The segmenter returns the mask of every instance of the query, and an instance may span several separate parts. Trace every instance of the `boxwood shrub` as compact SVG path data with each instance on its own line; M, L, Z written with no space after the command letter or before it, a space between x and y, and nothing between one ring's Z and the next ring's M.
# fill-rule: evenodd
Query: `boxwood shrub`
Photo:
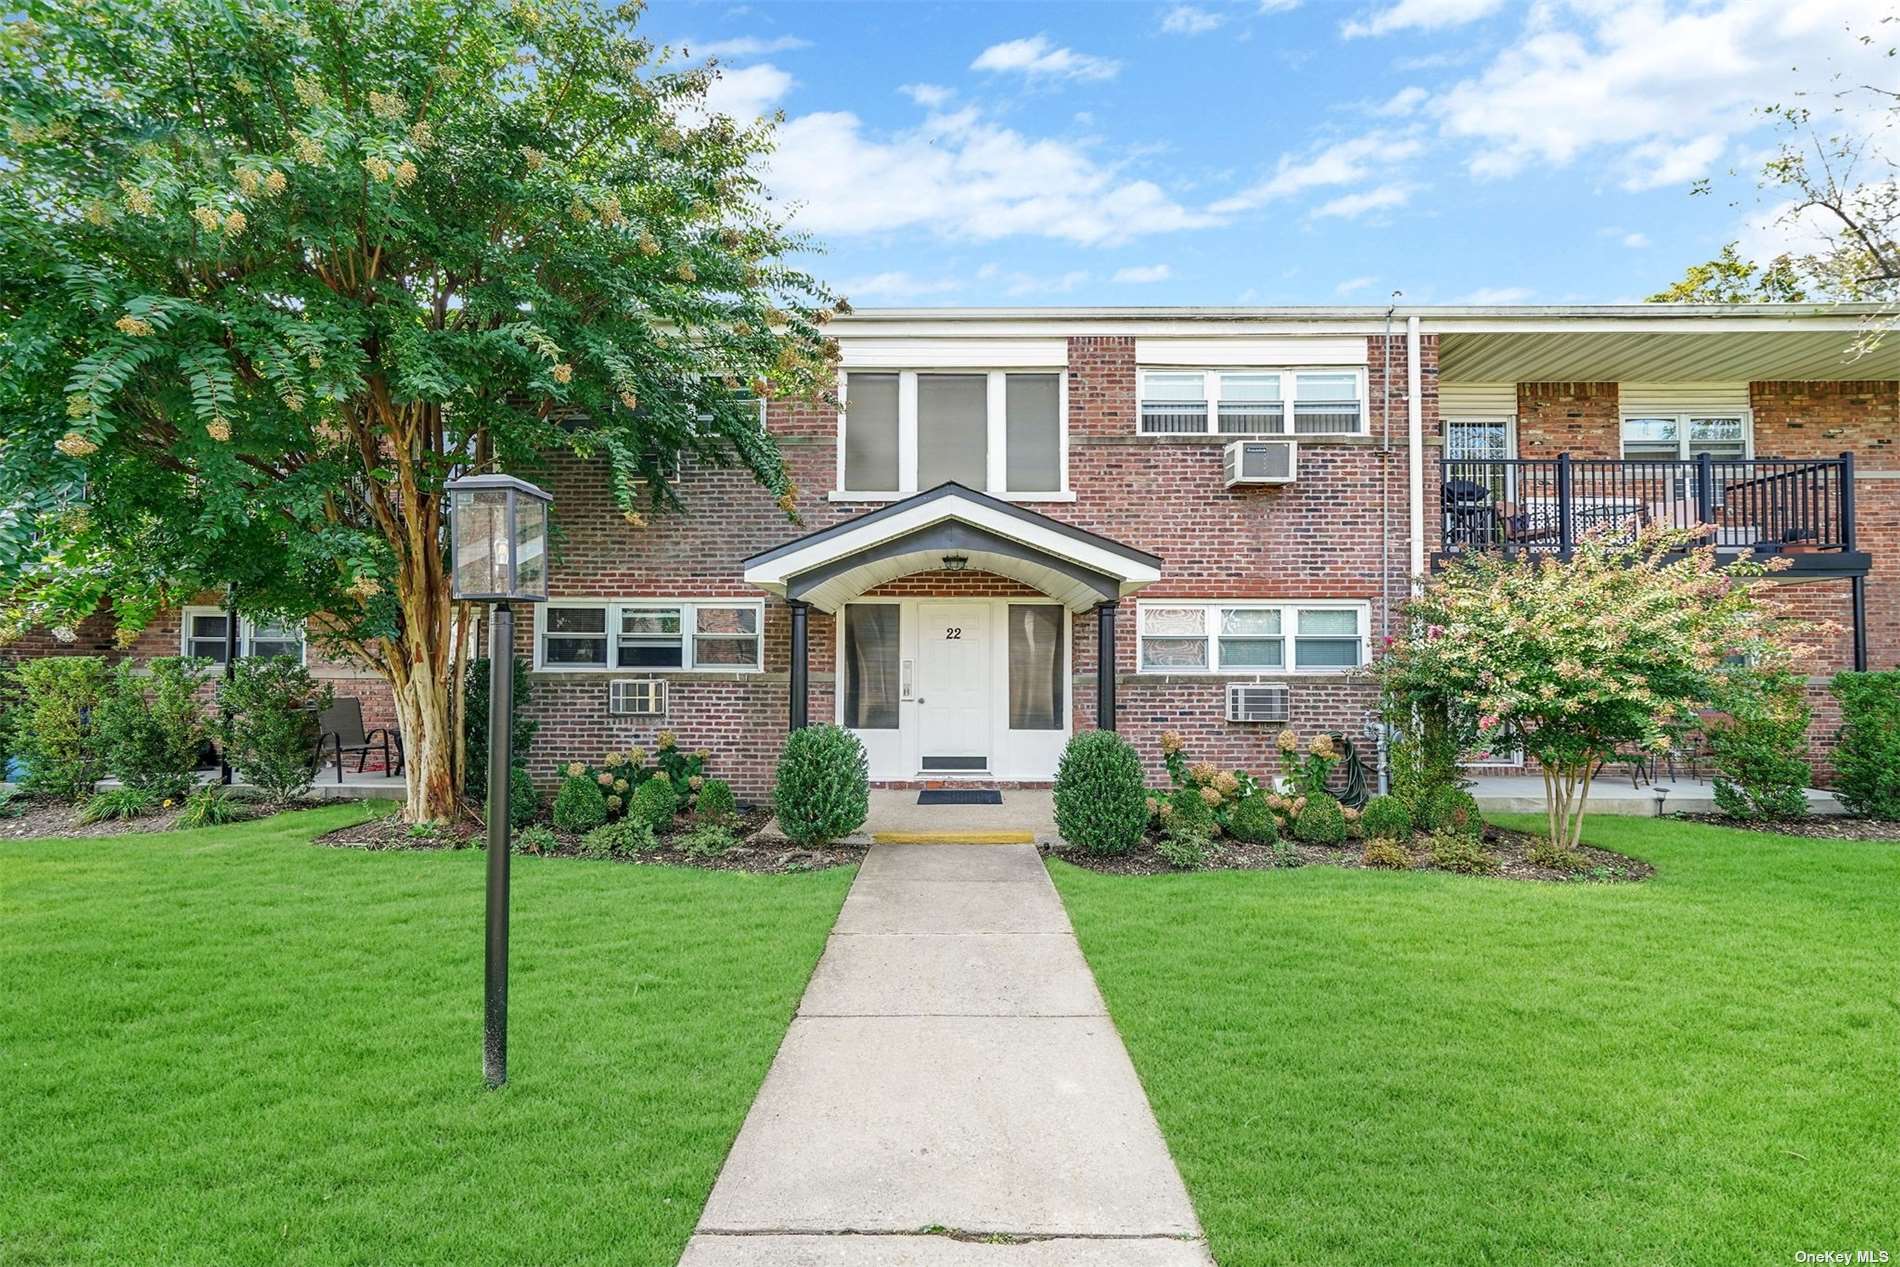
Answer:
M633 791L627 806L626 817L643 823L654 832L670 826L678 808L678 796L669 779L650 777L639 784Z
M1148 818L1142 763L1131 745L1115 732L1098 730L1079 733L1068 741L1060 760L1053 793L1057 829L1066 841L1093 854L1112 855L1130 852L1144 836Z
M863 825L868 815L868 760L860 740L839 726L827 724L809 726L793 731L786 742L777 771L773 801L779 827L787 838L799 844L819 844L848 835Z
M1230 813L1228 831L1234 838L1251 843L1274 843L1279 837L1277 820L1267 803L1265 794L1257 790L1238 801Z
M1460 786L1443 786L1434 790L1423 800L1416 813L1417 826L1429 832L1473 836L1480 835L1484 824L1476 800Z
M557 794L552 809L552 820L555 827L568 832L585 833L603 824L607 818L607 807L600 787L590 774L566 776Z
M1309 796L1295 819L1293 834L1299 841L1310 844L1332 845L1342 843L1347 838L1347 824L1340 803L1330 795L1315 794Z
M1364 836L1370 839L1406 840L1413 832L1412 814L1404 801L1393 795L1381 795L1369 799L1361 814L1361 825Z

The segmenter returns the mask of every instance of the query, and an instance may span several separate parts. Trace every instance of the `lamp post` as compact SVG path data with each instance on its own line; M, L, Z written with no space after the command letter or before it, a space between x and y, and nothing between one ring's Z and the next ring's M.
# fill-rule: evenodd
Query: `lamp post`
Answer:
M546 522L550 496L532 484L505 475L475 475L452 480L445 486L449 496L452 597L457 601L490 603L490 680L487 821L485 973L483 1063L485 1080L492 1088L506 1082L510 842L514 629L512 603L546 601Z

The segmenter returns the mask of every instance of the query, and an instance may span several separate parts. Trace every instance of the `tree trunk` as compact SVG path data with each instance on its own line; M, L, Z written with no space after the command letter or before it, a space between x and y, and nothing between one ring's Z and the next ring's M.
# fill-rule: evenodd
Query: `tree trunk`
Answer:
M455 733L451 703L454 695L450 679L452 641L446 616L450 603L445 577L439 567L424 567L414 575L399 577L397 591L403 618L402 633L388 641L389 678L404 743L406 790L405 817L410 822L454 819L460 808L459 788L454 775Z

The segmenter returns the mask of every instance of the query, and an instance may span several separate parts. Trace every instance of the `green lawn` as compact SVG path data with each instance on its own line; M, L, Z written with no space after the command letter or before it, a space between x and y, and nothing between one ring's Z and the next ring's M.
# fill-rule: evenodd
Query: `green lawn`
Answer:
M1223 1267L1251 1264L1777 1264L1804 1250L1879 1248L1900 1259L1900 845L1803 840L1652 820L1593 818L1587 839L1653 861L1660 874L1641 886L1551 885L1330 868L1120 879L1056 863L1051 869Z
M850 869L781 878L523 857L514 862L511 1084L497 1093L481 1088L482 853L369 853L313 847L308 838L363 813L348 806L283 816L255 824L154 837L0 845L0 1263L672 1263L680 1252L793 1012L850 880Z

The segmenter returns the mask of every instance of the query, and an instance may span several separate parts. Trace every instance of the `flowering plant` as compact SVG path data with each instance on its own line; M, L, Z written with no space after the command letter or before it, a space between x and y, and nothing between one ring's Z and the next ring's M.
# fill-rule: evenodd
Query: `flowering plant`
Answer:
M1211 810L1218 825L1225 830L1233 805L1259 788L1259 782L1244 770L1225 770L1212 761L1189 762L1185 754L1185 739L1178 731L1164 731L1159 740L1164 762L1175 790L1188 789ZM1150 798L1152 815L1165 821L1172 807L1169 798Z

